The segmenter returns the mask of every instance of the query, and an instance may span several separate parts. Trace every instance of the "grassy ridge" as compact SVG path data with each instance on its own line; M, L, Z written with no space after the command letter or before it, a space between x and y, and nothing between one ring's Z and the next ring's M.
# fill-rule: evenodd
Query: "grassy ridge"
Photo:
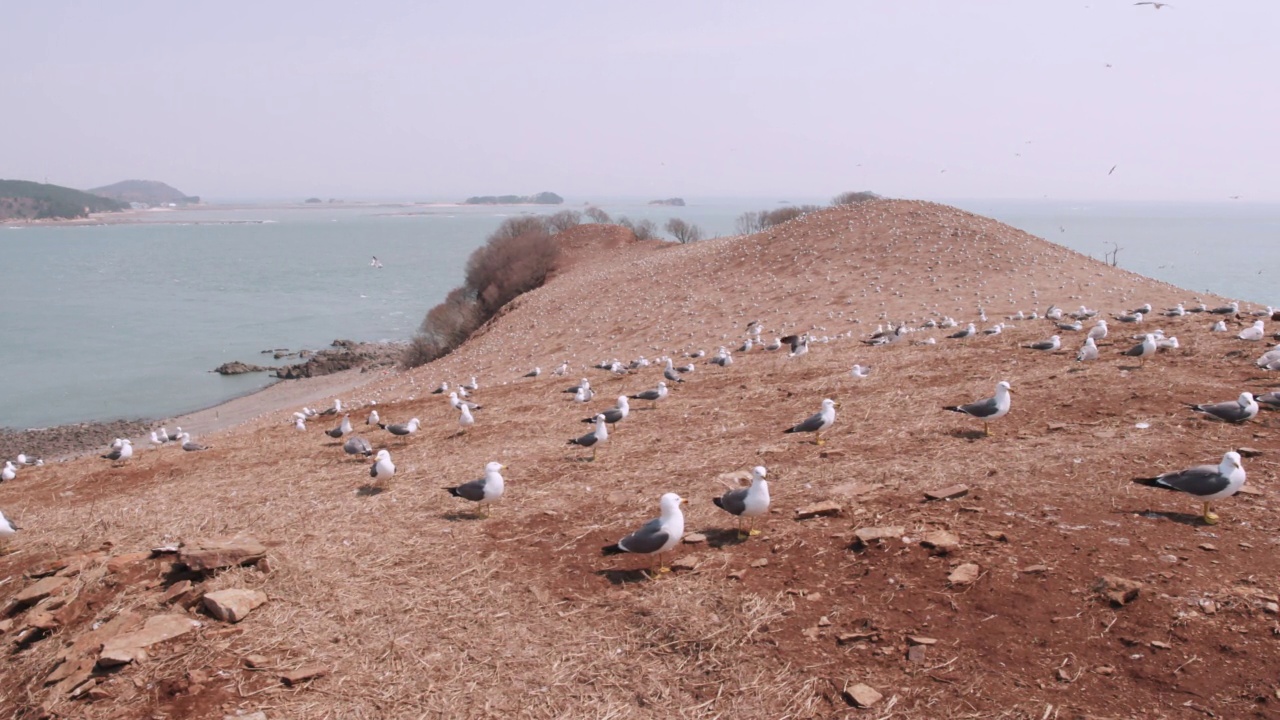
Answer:
M126 209L128 204L62 186L17 180L0 180L0 219L63 219L87 217L88 213L116 211Z

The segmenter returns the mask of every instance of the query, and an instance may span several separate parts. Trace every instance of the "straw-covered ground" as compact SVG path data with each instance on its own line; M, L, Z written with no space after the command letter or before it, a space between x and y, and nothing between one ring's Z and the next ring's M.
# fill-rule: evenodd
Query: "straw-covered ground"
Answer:
M882 321L976 320L980 304L993 324L1016 311L1085 305L1108 312L1194 301L1192 293L1110 267L984 218L927 202L880 201L817 213L758 235L676 246L625 243L522 297L457 352L422 368L379 379L342 396L361 435L392 453L398 474L383 493L369 489L369 460L347 458L319 421L298 433L285 410L206 438L206 453L143 449L123 468L94 457L27 471L0 487L0 507L24 527L0 563L0 603L60 567L65 582L31 607L4 608L0 713L17 717L211 718L262 711L267 718L567 717L888 718L1280 717L1277 514L1270 505L1277 450L1273 415L1235 426L1201 420L1182 403L1216 401L1274 384L1251 363L1263 346L1209 331L1208 315L1146 320L1180 338L1181 346L1140 363L1118 355L1136 329L1115 322L1096 363L1074 362L1083 333L1062 332L1065 350L1048 354L1019 346L1055 332L1047 321L1019 321L999 336L950 341L937 329L879 349L859 342ZM755 319L772 335L803 331L830 338L800 358L754 349L723 369L705 361L654 408L639 400L593 461L566 440L590 430L580 419L662 379L659 365L619 375L588 368L600 360L647 358L740 344ZM1132 484L1130 478L1217 460L1240 446L1261 452L1245 458L1251 492L1219 503L1220 525L1203 525L1195 499ZM675 549L676 570L649 581L644 557L601 557L599 550L657 513L657 497L668 490L688 498L686 530L707 538ZM194 542L249 535L267 547L266 564L198 575L146 551L172 541ZM739 471L767 466L774 506L757 537L737 542L733 518L710 503ZM160 614L187 615L201 624L113 670L90 670L109 636ZM441 488L478 477L493 459L506 465L507 494L486 520ZM201 611L200 594L228 588L261 589L269 600L235 625ZM988 396L1000 379L1014 387L1013 410L982 437L980 423L940 408ZM456 411L431 388L473 377L479 380L477 425L459 437ZM825 446L781 431L810 414L829 396L841 404ZM422 430L403 439L362 424L372 402L386 421L422 418ZM1101 575L1142 584L1124 605L1094 589ZM561 392L583 376L598 392L588 408ZM798 520L796 510L826 500L840 505L838 515ZM961 484L967 495L929 502L924 492ZM283 684L280 675L301 668L320 670L316 678ZM855 532L887 527L886 539L860 543ZM854 362L873 367L869 379L851 377ZM567 359L572 375L552 378L549 370Z

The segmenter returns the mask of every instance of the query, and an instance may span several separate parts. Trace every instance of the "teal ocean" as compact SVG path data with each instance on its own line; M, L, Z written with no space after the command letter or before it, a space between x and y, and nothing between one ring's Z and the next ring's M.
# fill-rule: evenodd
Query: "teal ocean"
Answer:
M366 341L407 340L429 308L460 282L466 258L506 216L527 212L548 213L561 208L457 207L390 204L304 208L244 206L146 213L138 223L82 226L0 226L0 427L25 428L101 419L164 417L212 405L259 388L272 381L261 374L224 378L208 371L231 359L268 364L267 348L320 348L339 338ZM1117 243L1119 266L1191 289L1280 306L1280 288L1270 277L1280 265L1280 206L1243 204L1127 204L993 201L949 201L965 209L996 218L1099 259ZM709 236L734 234L735 219L744 211L775 207L777 200L707 198L677 209L620 201L599 203L610 214L663 221L676 216L700 225ZM375 254L383 267L369 266Z

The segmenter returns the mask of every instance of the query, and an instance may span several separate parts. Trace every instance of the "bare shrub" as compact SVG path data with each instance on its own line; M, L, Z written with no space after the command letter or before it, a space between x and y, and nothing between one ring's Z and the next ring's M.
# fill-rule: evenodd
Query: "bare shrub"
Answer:
M769 211L761 211L761 222L762 228L766 229L795 219L811 212L821 209L819 206L811 205L802 205L798 206L788 206Z
M657 227L655 223L648 219L644 219L637 221L633 221L623 216L618 219L617 224L627 228L633 232L637 240L649 240L656 239L658 235Z
M852 205L873 200L880 199L882 196L870 191L849 191L837 195L831 202L831 206L841 206Z
M467 263L465 286L476 298L482 318L481 323L494 315L503 305L523 293L541 286L555 266L558 255L558 245L543 228L513 237L492 237L489 243L473 252Z
M547 220L539 216L519 216L506 218L501 224L490 236L490 242L498 238L508 238L520 236L529 233L548 233Z
M608 213L598 207L590 206L584 211L584 215L593 222L601 224L607 224L611 222L611 218Z
M562 210L552 215L546 219L546 224L552 233L557 233L562 232L578 225L581 224L583 213L573 210Z
M737 219L735 225L739 234L752 234L765 229L761 219L763 212L743 212Z
M695 224L688 223L682 219L678 218L673 218L668 220L665 226L665 230L669 233L681 244L686 244L699 241L703 238L702 230Z

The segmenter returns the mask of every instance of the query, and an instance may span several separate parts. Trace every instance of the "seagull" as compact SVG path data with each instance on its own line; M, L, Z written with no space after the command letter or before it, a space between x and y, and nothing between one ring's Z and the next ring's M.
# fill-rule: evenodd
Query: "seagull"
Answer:
M1219 320L1212 325L1210 329L1211 332L1226 332L1228 328L1225 321Z
M522 376L528 378L535 378L541 375L541 371L540 367L535 366L532 370Z
M366 425L380 425L380 417L376 409L373 409L370 413L366 420Z
M325 432L331 438L337 439L342 437L346 434L352 432L352 427L349 420L349 416L344 414L342 419L338 426Z
M189 433L184 432L179 439L182 441L182 449L187 452L196 452L210 449L210 447L193 442Z
M1236 315L1239 311L1239 306L1238 302L1232 301L1228 305L1215 308L1209 311L1212 314L1225 314Z
M15 479L17 475L17 469L11 461L5 461L2 472L0 470L0 481L11 481Z
M673 362L670 358L666 358L663 375L665 379L674 383L680 383L684 382L680 375L673 366Z
M1153 310L1152 306L1148 303L1144 303L1143 305L1138 308L1132 310L1128 310L1129 314L1144 314L1151 313Z
M836 420L835 403L832 399L823 399L821 405L821 410L803 421L784 431L784 434L808 432L815 433L815 445L822 445L826 442L821 438L821 433L831 427Z
M569 440L568 444L592 448L591 462L596 459L596 453L598 449L598 444L608 440L609 435L604 414L597 414L594 418L595 428L592 432L577 438Z
M1059 330L1077 332L1082 330L1083 326L1081 322L1077 321L1072 323L1064 322L1060 322L1056 323L1056 326Z
M767 351L776 351L782 347L782 341L775 336L773 340L770 341L766 344L764 346Z
M683 375L689 374L694 372L696 366L691 363L681 366L675 368L677 372Z
M1188 313L1180 302L1175 307L1164 310L1164 315L1168 317L1180 317L1185 315Z
M478 391L479 387L476 379L473 375L470 379L470 382L461 386L463 388L470 391Z
M993 336L1002 334L1005 327L1004 323L997 323L996 325L986 329L982 332L986 335Z
M431 394L443 394L449 390L449 386L448 382L442 381L439 387L431 391Z
M4 515L3 512L0 512L0 555L8 553L8 544L20 528Z
M1242 464L1241 456L1235 451L1225 453L1219 465L1200 465L1180 471L1168 472L1152 478L1135 478L1134 482L1144 485L1188 493L1197 497L1203 502L1203 518L1206 524L1212 525L1218 522L1218 516L1212 512L1211 502L1229 497L1237 493L1246 482L1246 474Z
M182 427L178 426L174 433L168 433L163 426L161 429L161 433L167 437L169 441L177 441L183 433Z
M475 420L471 413L470 408L464 404L459 406L460 415L458 421L461 429L458 434L464 434L467 429L475 424Z
M714 505L738 517L738 538L743 539L760 534L759 530L750 527L744 535L742 528L742 517L753 518L767 514L770 503L770 498L766 479L767 471L763 466L757 466L753 470L751 483L749 487L730 490L719 497L713 498Z
M43 459L30 457L20 452L15 459L16 465L37 466L43 466L44 463Z
M463 484L458 486L445 488L452 496L461 498L478 503L481 508L485 509L484 517L488 517L488 509L489 504L499 499L504 493L504 479L500 472L505 467L497 462L490 462L486 464L484 477Z
M472 411L482 409L482 406L468 401L459 399L456 392L450 392L449 399L451 406L455 409L459 409L462 405L466 405Z
M1180 346L1177 336L1171 336L1167 338L1158 339L1157 342L1158 349L1166 350L1178 349Z
M573 400L577 402L584 403L588 402L594 397L594 393L590 388L584 387L580 387L575 393Z
M674 548L684 536L684 517L680 506L687 502L675 493L666 493L660 499L661 517L649 521L639 529L623 538L618 543L602 548L602 555L606 556L624 553L630 553L656 556L658 573L670 571L662 564L663 554Z
M1264 321L1260 319L1255 321L1252 326L1243 330L1237 335L1238 339L1249 341L1258 341L1263 339L1265 335L1264 326Z
M615 408L610 408L594 416L581 420L585 423L593 423L599 415L603 415L606 423L614 425L626 419L629 415L629 405L628 396L620 395L617 400L617 404Z
M1122 323L1141 323L1144 319L1144 315L1141 313L1129 313L1131 314L1115 315L1113 316L1116 320Z
M366 457L373 455L373 449L370 443L365 439L358 436L353 436L344 443L343 448L344 452L351 455L362 455Z
M166 440L162 440L158 435L156 430L151 430L149 436L149 440L152 445L156 447L159 447L168 441Z
M1261 406L1264 405L1272 409L1280 409L1280 392L1276 391L1272 391L1255 396L1255 402Z
M1092 361L1097 360L1099 356L1099 352L1093 337L1087 337L1084 345L1079 352L1076 358L1077 362Z
M659 381L656 388L643 391L634 395L628 396L632 399L647 400L652 402L656 406L657 402L668 397L668 390L665 381Z
M752 338L747 338L742 344L739 349L739 352L746 353L751 351L754 345Z
M306 429L305 419L302 417L295 417L294 424L295 429L299 431L305 431Z
M861 364L856 364L852 367L851 374L853 377L863 379L868 377L870 373L870 368L859 365Z
M1155 353L1157 349L1157 343L1153 334L1147 334L1143 336L1143 341L1120 354L1130 357L1137 357L1140 361L1140 365L1144 365L1146 357Z
M370 475L377 483L382 484L389 480L395 473L395 466L392 461L389 451L383 449L378 451L374 462L370 469Z
M320 412L319 415L324 416L336 415L337 414L343 412L341 400L335 398L334 403L332 407Z
M588 378L583 378L578 385L563 390L564 393L576 393L583 389L590 389L590 384Z
M1152 5L1154 9L1158 10L1166 6L1173 7L1169 3L1158 2L1147 0L1142 1L1134 3L1134 6Z
M1011 385L1006 381L1001 381L997 384L994 396L961 406L948 406L943 409L955 412L963 413L982 420L984 424L984 434L990 436L989 425L990 421L1001 418L1007 414L1011 405Z
M1236 400L1209 404L1188 404L1188 407L1195 411L1204 413L1225 422L1234 423L1241 423L1251 419L1257 415L1259 407L1252 393L1243 391Z
M1056 334L1051 336L1048 340L1032 343L1023 347L1031 349L1050 352L1057 351L1061 346L1060 337Z
M974 323L969 323L964 329L948 335L947 338L952 339L962 339L974 336L977 332Z
M569 364L567 361L563 361L556 369L552 371L552 375L557 376L562 376L566 375L569 369Z
M725 348L721 347L718 352L717 355L710 360L711 363L716 364L722 367L727 367L733 363L733 359L731 353ZM805 347L805 352L807 352L807 344Z
M788 357L796 357L804 355L808 353L810 339L807 333L797 335L791 335L781 338L781 343L788 343L790 346L790 351Z
M131 441L127 439L122 439L117 447L107 454L100 456L104 459L123 462L128 460L132 455L132 445Z

